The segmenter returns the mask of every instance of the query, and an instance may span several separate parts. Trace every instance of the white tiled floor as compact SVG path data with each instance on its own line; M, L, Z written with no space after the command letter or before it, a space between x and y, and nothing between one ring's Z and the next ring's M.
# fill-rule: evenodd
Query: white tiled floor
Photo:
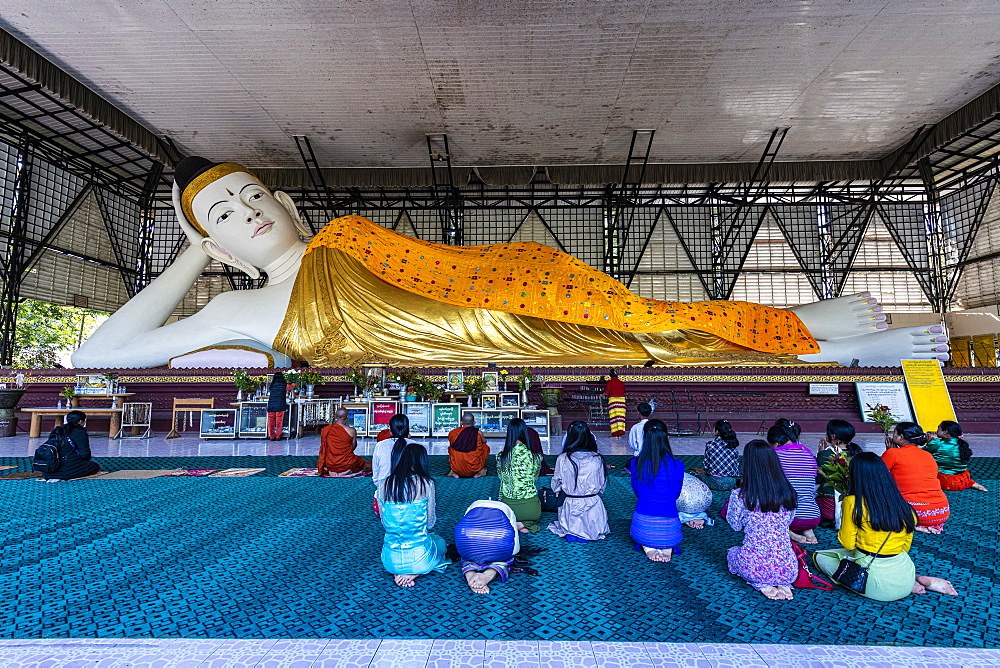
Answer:
M50 639L42 640L0 640L0 659L5 667L60 667L64 666L106 668L136 666L164 668L185 667L335 667L376 666L505 668L509 666L565 667L576 666L616 667L729 666L744 668L772 666L797 666L850 668L875 665L937 668L1000 665L1000 650L869 646L818 646L678 643L628 643L567 641L385 639L333 640L321 639L283 640L127 639Z
M287 455L301 455L314 456L318 454L319 438L317 434L306 434L303 438L274 442L263 440L201 440L191 435L165 441L162 434L155 434L151 439L132 439L114 440L91 433L91 446L95 457L239 456L252 455L264 456ZM24 435L0 439L0 456L30 456L45 439L30 439ZM967 435L966 439L971 443L976 457L1000 457L1000 435ZM672 437L671 442L675 455L701 455L710 436ZM625 438L611 438L606 435L598 435L598 445L603 454L627 454L631 453ZM857 436L856 441L865 448L878 453L884 450L883 440L872 433ZM442 438L432 439L414 439L427 444L429 455L447 454L447 440ZM556 454L561 451L562 441L560 437L553 439L543 439L543 447L547 453ZM362 438L357 454L370 455L374 446L374 439ZM802 442L815 449L822 435L817 433L802 434ZM503 439L491 438L489 442L495 454L503 447ZM759 436L753 435L741 435L742 443Z

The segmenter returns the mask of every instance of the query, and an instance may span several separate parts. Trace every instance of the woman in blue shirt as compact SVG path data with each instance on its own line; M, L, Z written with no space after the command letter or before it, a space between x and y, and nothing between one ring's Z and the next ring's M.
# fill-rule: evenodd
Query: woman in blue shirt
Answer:
M682 539L681 524L678 516L677 501L682 489L684 470L683 464L673 457L666 426L662 421L654 419L647 422L644 428L642 448L638 456L631 461L631 483L638 500L632 519L630 534L636 543L636 549L642 549L651 561L669 562Z

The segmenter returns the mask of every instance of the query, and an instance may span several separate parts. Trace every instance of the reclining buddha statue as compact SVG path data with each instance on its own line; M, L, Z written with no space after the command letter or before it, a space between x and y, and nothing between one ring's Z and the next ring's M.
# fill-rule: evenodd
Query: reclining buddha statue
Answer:
M301 239L311 235L287 193L272 192L244 166L189 157L177 166L173 191L174 207L191 245L164 272L114 314L72 355L75 367L153 367L193 351L239 346L271 354L279 365L294 359L325 367L376 361L415 366L473 365L489 361L504 365L594 365L598 364L755 365L830 363L895 366L900 359L947 359L947 345L940 326L888 330L876 298L864 293L783 310L739 301L669 302L637 296L616 280L561 251L531 242L464 247L430 243L391 231L357 215L333 219L307 243ZM168 319L212 258L256 277L266 272L266 285L258 289L223 292L194 315L166 325Z

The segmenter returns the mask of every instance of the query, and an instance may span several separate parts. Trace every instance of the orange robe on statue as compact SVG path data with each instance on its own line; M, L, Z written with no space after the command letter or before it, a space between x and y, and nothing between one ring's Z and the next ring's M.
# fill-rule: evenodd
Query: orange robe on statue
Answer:
M321 435L321 445L317 464L318 474L323 476L326 472L337 474L362 471L366 461L354 453L354 439L341 424L332 424L323 428Z
M795 355L819 352L819 346L794 312L739 301L667 302L635 295L620 282L561 251L531 242L464 247L436 244L399 234L356 215L331 220L313 239L305 252L284 319L273 343L275 349L318 366L346 366L365 361L385 361L401 365L439 366L455 364L471 365L486 360L516 365L641 364L651 360L667 364L802 364Z
M490 453L490 449L481 431L477 435L477 447L470 452L460 452L449 446L449 464L452 471L460 477L469 478L473 476L485 467L487 459ZM462 431L469 427L461 426L450 431L448 437L449 443L454 444Z

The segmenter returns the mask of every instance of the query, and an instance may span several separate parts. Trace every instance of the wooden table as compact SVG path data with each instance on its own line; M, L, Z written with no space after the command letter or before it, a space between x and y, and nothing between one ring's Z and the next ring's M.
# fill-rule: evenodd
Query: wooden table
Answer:
M80 409L80 400L84 399L88 400L95 399L114 399L114 407L118 408L122 408L126 397L130 397L135 395L135 393L125 393L105 394L76 394L71 400L71 407L75 409Z
M52 408L28 408L18 409L31 415L29 438L39 438L41 434L41 422L43 417L57 417L57 425L62 423L61 419L76 408ZM109 437L113 439L120 429L123 408L97 408L95 409L87 409L88 418L93 415L110 417Z

